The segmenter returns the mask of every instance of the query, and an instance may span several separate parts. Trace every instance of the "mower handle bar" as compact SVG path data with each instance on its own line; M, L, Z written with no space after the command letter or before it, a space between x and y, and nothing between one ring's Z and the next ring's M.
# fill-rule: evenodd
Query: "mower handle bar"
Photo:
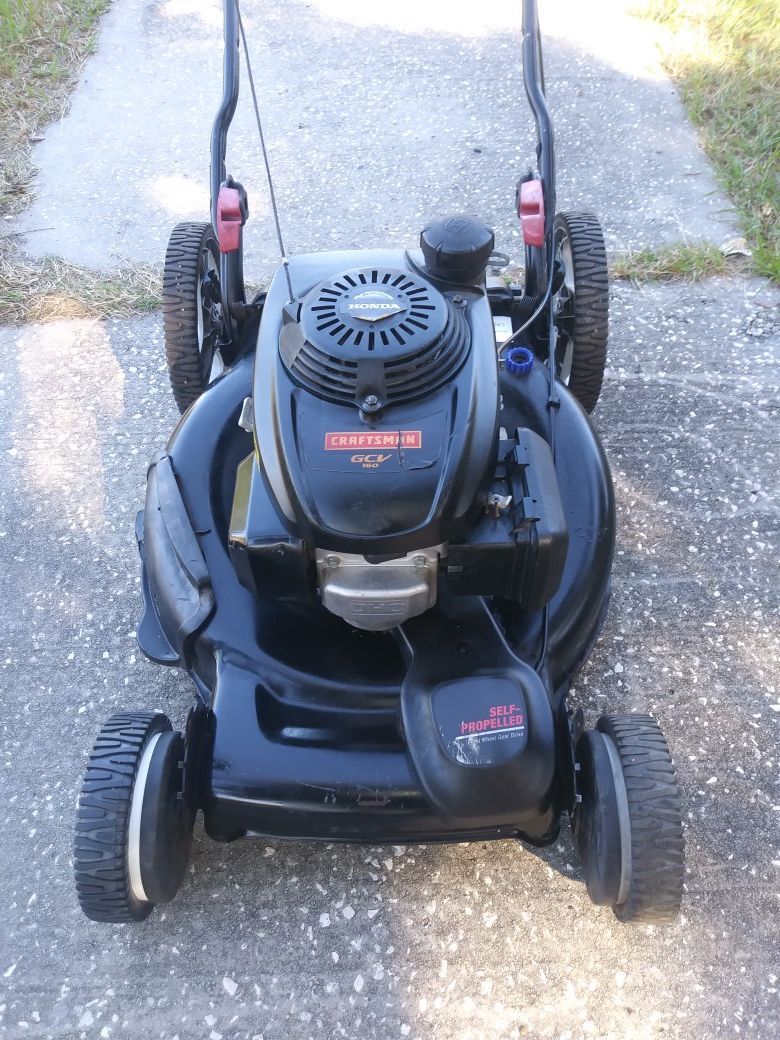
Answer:
M537 160L544 193L546 238L550 234L555 211L555 186L553 129L545 95L544 76L538 15L537 0L522 0L522 31L523 77L526 94L534 117L537 133ZM228 131L235 113L239 92L239 34L237 0L225 0L223 7L224 56L223 63L223 96L213 124L211 136L210 175L210 209L212 225L217 227L217 203L220 187L227 178L226 155ZM226 282L235 284L237 271L220 272L231 275ZM241 299L243 299L243 284L241 284Z
M221 102L213 123L210 146L210 210L212 225L216 230L217 222L217 201L220 187L227 178L226 162L227 136L236 109L239 93L239 35L237 9L234 0L225 0L223 7L223 30L224 44L223 67L223 92Z
M223 31L224 43L223 66L223 96L212 127L210 146L210 212L212 228L218 231L218 199L221 185L227 180L226 156L228 132L236 109L239 93L239 23L238 6L236 0L225 0L223 7ZM235 319L235 308L245 303L245 291L243 273L243 251L239 243L239 249L226 253L220 252L219 263L220 286L223 313L225 317L223 352L229 356L237 338L238 326Z
M523 0L522 26L523 36L522 48L523 62L523 78L527 98L535 120L537 135L537 162L542 183L545 208L545 236L549 241L556 208L555 185L554 142L553 127L546 99L540 29L538 15L537 0Z

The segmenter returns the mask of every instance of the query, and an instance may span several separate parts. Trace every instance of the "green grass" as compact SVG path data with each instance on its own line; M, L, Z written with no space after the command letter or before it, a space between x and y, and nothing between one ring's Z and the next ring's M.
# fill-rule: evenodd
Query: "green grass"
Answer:
M645 249L615 256L611 261L610 270L612 277L637 281L654 280L674 280L695 281L708 277L730 273L736 265L744 266L738 259L726 258L716 245L709 243L682 244L654 249Z
M678 84L684 102L719 177L740 214L745 234L754 250L754 268L780 283L780 0L650 0L645 12L663 27L663 50L666 67Z
M61 115L65 109L72 84L93 44L98 19L108 6L110 0L0 0L0 179L0 215L10 215L21 209L27 200L32 175L31 146L44 126Z
M53 257L38 261L22 260L0 255L0 323L18 324L24 321L49 321L66 318L93 318L116 317L156 310L161 306L161 274L157 268L147 265L124 265L113 272L96 272L74 266Z
M17 41L25 36L35 24L36 16L35 6L31 0L0 0L0 43L7 45Z

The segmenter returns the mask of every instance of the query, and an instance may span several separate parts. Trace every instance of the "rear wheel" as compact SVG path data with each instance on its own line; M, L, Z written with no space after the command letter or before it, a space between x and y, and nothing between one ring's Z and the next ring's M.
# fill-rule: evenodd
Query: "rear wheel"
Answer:
M158 903L171 901L183 880L189 855L194 816L182 797L181 767L184 757L184 738L172 730L170 721L160 712L122 712L109 717L98 736L85 773L78 804L74 846L75 881L79 903L86 916L96 921L118 923L144 920Z
M178 408L183 413L224 369L221 350L224 336L219 270L219 247L211 223L179 223L172 232L166 254L163 276L163 313L166 356L171 384Z
M574 816L574 833L580 850L587 889L593 902L610 906L621 921L662 923L674 920L680 908L684 877L684 850L680 793L668 747L658 723L648 715L602 715L595 731L584 732L577 745L580 802Z
M555 257L560 266L559 283L553 299L555 321L558 331L557 375L588 412L593 411L600 395L607 358L609 288L606 252L603 235L598 219L591 213L561 213L556 215L554 223Z

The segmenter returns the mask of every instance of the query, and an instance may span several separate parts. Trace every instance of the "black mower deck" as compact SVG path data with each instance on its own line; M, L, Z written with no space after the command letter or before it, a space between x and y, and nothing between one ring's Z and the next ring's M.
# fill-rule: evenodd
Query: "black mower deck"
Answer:
M437 745L431 731L415 757L410 754L401 723L401 698L409 661L444 658L448 642L454 648L448 674L453 677L501 669L500 658L510 652L531 675L542 651L543 611L530 615L507 604L494 615L479 597L450 597L403 628L404 638L352 629L318 605L254 596L240 583L226 545L235 471L252 448L252 436L238 425L243 402L252 390L253 357L247 356L207 391L183 418L167 448L151 467L141 544L146 605L138 636L145 653L164 664L183 664L194 677L211 737L198 773L202 776L201 802L210 834L229 839L248 831L293 836L389 841L522 834L539 841L556 832L558 812L572 805L572 771L564 769L553 806L540 814L539 803L491 814L489 793L481 800L480 820L434 813L415 769L414 757L423 763ZM561 586L550 604L546 655L539 687L555 715L570 678L595 640L605 609L614 539L614 509L608 467L590 421L579 404L561 387L556 433L556 467L570 542ZM545 433L547 379L538 365L527 377L502 376L502 426ZM295 257L290 276L303 287L356 263L355 253ZM280 326L269 319L284 301L285 283L280 273L269 290L257 351L274 351ZM287 537L269 498L267 504L269 529L277 531L280 547ZM554 762L552 729L543 740L550 762ZM540 802L553 786L551 764L540 797Z

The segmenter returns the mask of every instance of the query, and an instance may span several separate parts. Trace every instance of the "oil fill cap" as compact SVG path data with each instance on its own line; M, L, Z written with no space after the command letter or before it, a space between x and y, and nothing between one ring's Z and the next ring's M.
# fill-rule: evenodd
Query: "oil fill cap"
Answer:
M421 231L420 244L424 256L426 269L433 278L456 283L470 283L478 279L484 272L494 248L494 232L476 217L457 214L435 219Z

